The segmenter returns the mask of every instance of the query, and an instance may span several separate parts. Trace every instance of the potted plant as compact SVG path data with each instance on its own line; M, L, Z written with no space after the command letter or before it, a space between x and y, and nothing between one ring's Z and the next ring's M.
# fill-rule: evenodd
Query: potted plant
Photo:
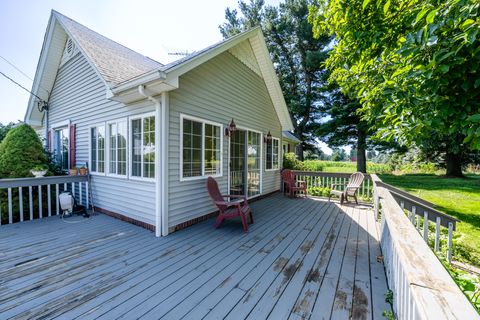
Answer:
M70 169L70 175L72 176L76 176L78 174L78 170L76 166L74 166L74 167Z
M87 170L86 165L85 167L84 165L80 167L79 169L79 173L82 177L83 176L87 174Z
M30 171L36 178L43 177L44 177L47 172L47 167L43 165L37 165Z

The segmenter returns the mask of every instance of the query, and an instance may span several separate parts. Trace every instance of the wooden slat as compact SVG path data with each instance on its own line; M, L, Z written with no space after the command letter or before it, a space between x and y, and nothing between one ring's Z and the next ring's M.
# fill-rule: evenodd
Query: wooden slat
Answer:
M13 216L12 199L12 189L10 188L8 188L8 214L9 224L12 224L13 222Z
M51 188L50 184L48 185L47 186L47 203L48 217L52 216L51 215Z
M56 215L59 215L60 211L59 194L59 184L56 184L55 187L55 197L56 201L55 199L56 207Z
M29 191L29 215L30 221L33 220L33 201L32 190L32 186L30 186L28 187Z
M38 211L40 220L42 217L43 219L43 214L42 191L42 186L40 185L38 185Z
M23 188L21 187L18 188L19 198L19 206L20 222L23 222L24 220L24 216L23 199Z

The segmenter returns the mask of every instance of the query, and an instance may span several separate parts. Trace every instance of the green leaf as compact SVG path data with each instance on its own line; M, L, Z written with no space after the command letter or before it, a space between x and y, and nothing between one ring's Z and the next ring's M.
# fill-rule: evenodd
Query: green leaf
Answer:
M365 9L367 7L371 0L364 0L362 5L362 9Z
M476 88L478 88L480 85L480 78L479 78L475 81L474 86Z
M428 24L432 24L434 22L435 16L437 12L436 8L435 10L430 11L426 18L427 25Z
M384 14L386 15L389 9L391 2L392 1L388 0L387 1L384 6L383 9Z
M468 19L466 20L465 20L463 24L460 26L463 28L465 28L469 26L475 22L473 19Z
M480 122L480 114L476 114L471 116L466 120L473 122Z
M440 65L438 68L440 72L445 73L447 73L449 70L449 66L447 65Z
M417 15L415 22L416 23L422 19L425 15L428 12L429 8L426 8L426 7L422 9Z

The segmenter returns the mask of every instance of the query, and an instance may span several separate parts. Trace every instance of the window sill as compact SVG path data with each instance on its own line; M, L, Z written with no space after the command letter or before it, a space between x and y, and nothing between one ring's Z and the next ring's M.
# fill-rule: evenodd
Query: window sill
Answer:
M129 176L128 179L133 181L146 182L153 183L155 182L155 178L147 178L141 177Z
M223 172L222 174L212 175L206 175L193 177L183 178L184 177L180 178L181 183L182 182L186 182L190 181L203 180L208 178L209 177L215 178L219 178L223 177Z

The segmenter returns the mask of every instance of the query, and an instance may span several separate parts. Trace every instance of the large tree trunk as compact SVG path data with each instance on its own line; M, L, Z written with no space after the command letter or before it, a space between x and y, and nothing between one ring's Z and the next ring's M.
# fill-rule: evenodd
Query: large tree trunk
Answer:
M365 173L367 172L366 161L366 132L358 126L357 131L358 129L357 138L357 171L360 172Z
M461 155L447 152L445 157L446 167L446 176L449 177L464 177L462 171L462 166Z
M303 161L304 161L303 148L303 146L301 142L300 145L299 143L296 149L297 155L298 160Z

